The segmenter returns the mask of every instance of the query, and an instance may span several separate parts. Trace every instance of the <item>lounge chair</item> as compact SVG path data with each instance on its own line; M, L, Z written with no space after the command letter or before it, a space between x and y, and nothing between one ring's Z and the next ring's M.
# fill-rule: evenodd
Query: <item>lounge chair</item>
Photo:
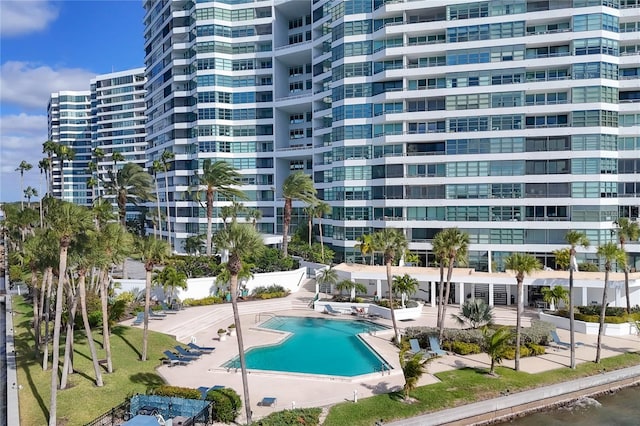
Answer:
M325 306L325 310L324 312L330 315L339 315L342 313L334 309L333 308L331 305L327 304Z
M189 358L196 359L200 357L202 353L193 352L189 351L184 348L180 346L175 346L176 351L178 352L178 356L182 358Z
M415 354L421 354L425 355L428 354L428 351L420 347L419 342L418 340L414 338L409 340L410 345L411 349L409 351L410 353Z
M168 350L167 350L163 352L167 359L163 360L163 364L168 363L171 367L175 365L186 365L190 363L192 359L186 358L181 358L172 352Z
M557 348L561 348L568 349L571 347L571 344L567 342L562 341L559 337L556 330L552 330L550 333L552 338L552 342L550 342L550 344L554 344ZM575 346L580 346L585 345L581 342L575 342Z
M442 356L447 355L447 352L441 349L439 345L439 341L437 336L428 336L428 337L430 348L427 352L431 355L434 356Z
M149 309L149 318L152 319L163 319L167 316L166 314L157 312L151 309Z
M212 387L203 386L199 387L198 386L198 390L201 394L201 399L206 399L206 397L209 391L223 389L226 387L221 385L220 385L216 385Z
M363 309L365 308L359 308L355 306L351 306L351 314L354 315L361 317L365 317L367 315L365 310Z
M277 398L273 397L265 397L257 404L260 406L273 407L277 405Z
M172 309L163 302L162 303L161 301L160 306L162 309L162 313L165 314L177 314L177 310L174 310Z
M215 349L215 347L206 347L200 346L192 342L191 342L186 345L193 351L198 351L202 353L212 353Z
M144 321L144 312L139 312L133 322L132 325L141 325Z

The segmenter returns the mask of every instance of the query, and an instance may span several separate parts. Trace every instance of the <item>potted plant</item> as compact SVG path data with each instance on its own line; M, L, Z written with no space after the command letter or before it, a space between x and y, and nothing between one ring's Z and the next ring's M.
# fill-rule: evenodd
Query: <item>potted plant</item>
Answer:
M228 326L229 335L232 336L236 336L236 325L233 323Z
M225 341L227 336L227 330L225 329L220 328L217 333L218 333L219 339L219 341Z

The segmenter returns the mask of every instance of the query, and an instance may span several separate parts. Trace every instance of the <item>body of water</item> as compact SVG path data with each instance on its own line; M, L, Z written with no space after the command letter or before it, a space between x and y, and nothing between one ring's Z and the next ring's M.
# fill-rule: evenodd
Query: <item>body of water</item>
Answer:
M635 426L640 425L640 386L634 386L615 393L592 398L585 398L563 407L544 412L537 413L505 423L505 425L530 426L590 425L599 426Z

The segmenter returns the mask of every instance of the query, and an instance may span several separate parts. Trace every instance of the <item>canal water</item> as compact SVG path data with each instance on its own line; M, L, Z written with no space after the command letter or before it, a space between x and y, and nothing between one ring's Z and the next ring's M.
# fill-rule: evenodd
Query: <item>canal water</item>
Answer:
M569 405L544 412L537 413L505 423L503 425L528 426L593 425L602 426L640 426L640 386L633 386L612 394L608 394L594 398L584 398Z

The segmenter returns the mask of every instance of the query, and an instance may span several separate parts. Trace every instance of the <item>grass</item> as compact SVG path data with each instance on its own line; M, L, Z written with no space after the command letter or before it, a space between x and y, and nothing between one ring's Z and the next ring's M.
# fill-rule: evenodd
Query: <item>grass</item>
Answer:
M500 396L503 391L515 392L598 374L605 369L609 371L640 364L640 353L628 353L621 355L603 359L600 364L588 363L579 364L575 370L563 368L535 374L529 374L502 367L495 369L500 378L487 377L487 369L477 368L465 368L435 374L442 382L418 388L410 394L418 401L411 404L405 403L402 396L399 392L362 399L357 403L341 403L331 408L323 426L369 426L381 419L386 422L410 417Z
M95 377L88 345L83 329L76 331L73 359L75 373L69 376L69 388L58 391L57 404L58 425L80 425L89 422L100 415L123 402L127 396L137 393L145 393L148 387L164 384L164 380L155 372L163 351L178 344L172 337L150 331L148 345L148 360L144 362L139 361L142 344L142 329L130 327L117 326L112 329L111 340L114 372L108 375L103 368L104 387L100 388L95 386ZM22 388L19 392L20 416L20 425L43 425L48 423L50 398L51 366L50 361L48 370L42 371L42 355L34 357L34 340L31 322L33 317L32 306L21 297L13 298L15 342L17 353L17 366L18 380ZM100 358L104 358L105 354L101 343L102 339L101 330L93 330L93 335ZM65 346L63 337L60 346ZM62 367L63 348L60 361Z

